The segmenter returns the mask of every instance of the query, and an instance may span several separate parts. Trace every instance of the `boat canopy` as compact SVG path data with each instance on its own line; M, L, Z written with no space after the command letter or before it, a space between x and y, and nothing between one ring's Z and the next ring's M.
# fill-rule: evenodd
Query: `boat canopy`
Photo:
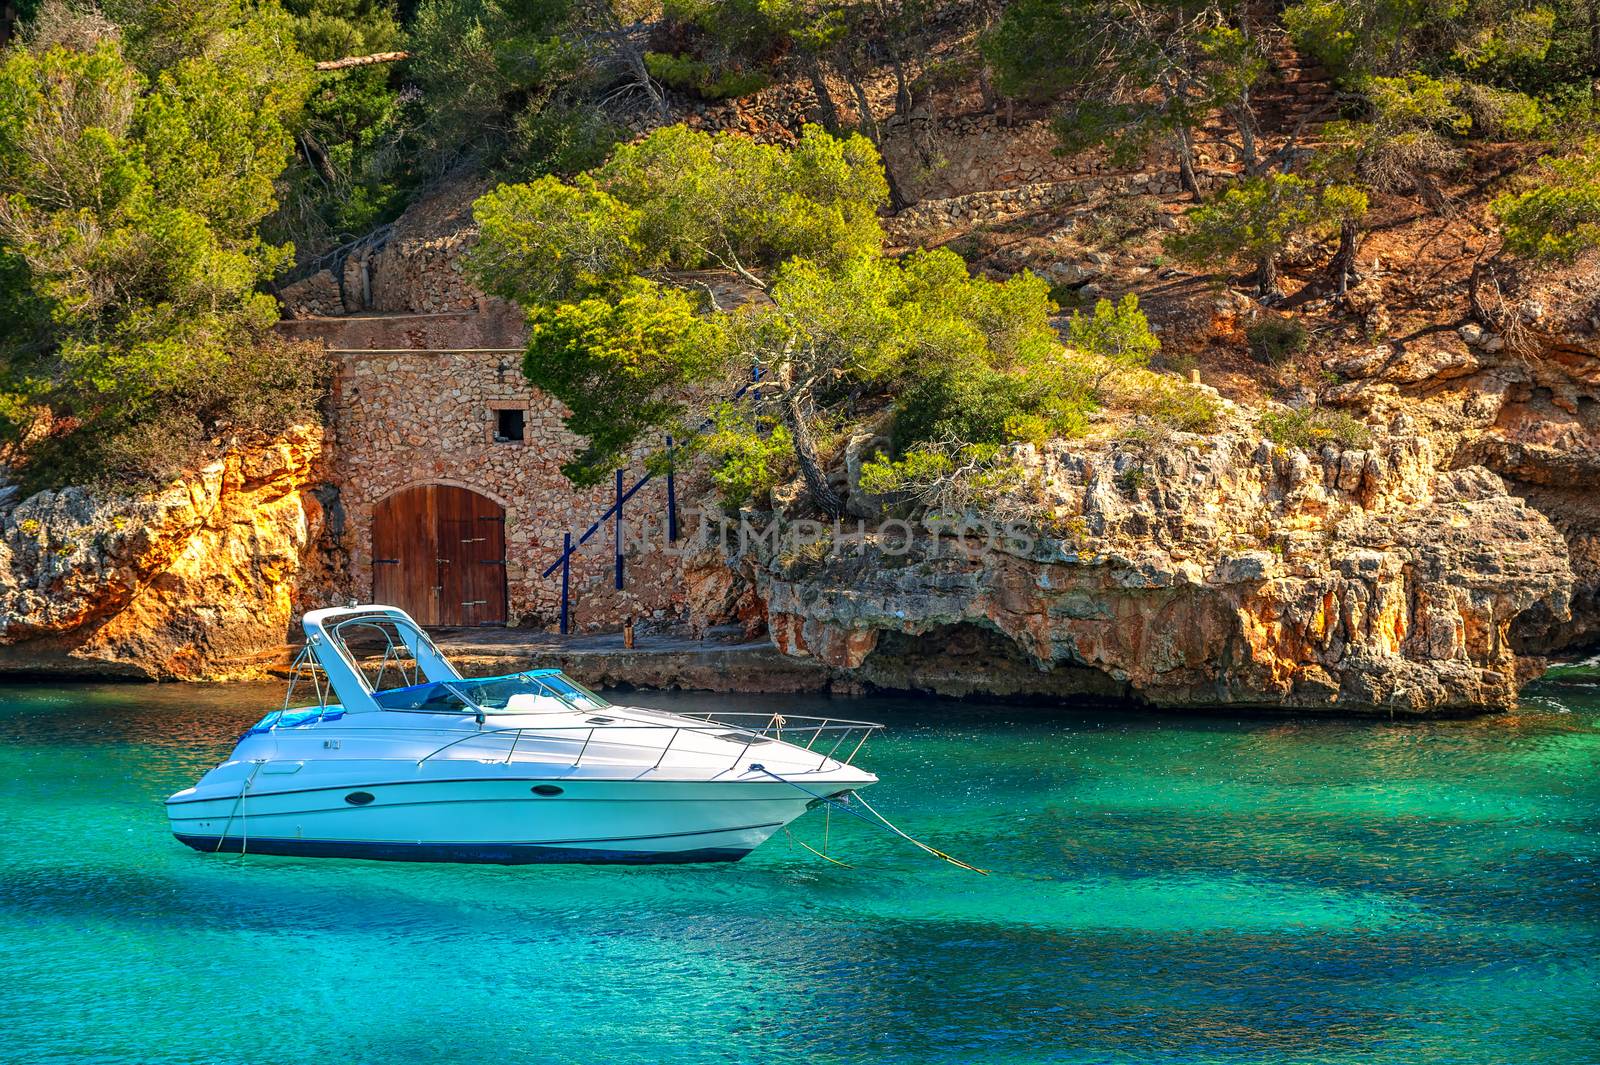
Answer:
M491 678L466 679L452 666L418 623L398 607L373 604L310 611L302 619L308 644L302 654L315 662L344 713L387 711L488 714L493 713L588 712L604 709L609 703L555 669L540 669ZM370 643L365 662L352 646L352 641ZM325 707L329 701L319 683L319 696Z

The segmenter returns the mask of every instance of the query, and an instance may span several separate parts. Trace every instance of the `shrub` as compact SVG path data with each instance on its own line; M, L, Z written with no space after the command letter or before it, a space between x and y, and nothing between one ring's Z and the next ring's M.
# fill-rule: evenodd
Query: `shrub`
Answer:
M152 79L140 72L112 38L88 50L9 48L0 55L0 305L9 328L0 332L0 439L15 441L31 422L30 408L43 407L83 423L122 415L194 380L206 377L277 317L277 305L256 286L286 262L289 250L263 244L256 226L275 207L274 184L294 144L289 128L306 86L305 63L271 37L275 23L248 23L228 40L227 59L188 58Z
M1166 238L1166 248L1180 260L1203 266L1225 266L1241 261L1255 262L1258 290L1264 297L1277 294L1277 261L1292 239L1299 235L1322 236L1360 218L1368 208L1366 195L1351 185L1322 186L1293 174L1275 174L1266 177L1241 177L1219 195L1187 212L1187 228Z
M725 54L757 61L768 61L787 47L790 11L785 5L772 3L768 0L666 0L662 5L663 20L669 28L687 28L705 35L716 49Z
M1076 228L1078 236L1087 243L1102 247L1121 244L1158 226L1165 216L1161 200L1151 196L1119 196L1085 214L1078 222Z
M1548 119L1538 101L1525 94L1473 83L1464 87L1463 96L1467 111L1471 116L1475 131L1482 136L1503 139L1519 139L1534 136Z
M720 72L710 63L690 57L653 52L646 52L645 61L650 75L668 87L707 99L718 100L746 96L761 90L770 84L770 79L762 73L732 70Z
M952 367L912 382L896 408L894 434L897 451L904 454L920 443L947 441L989 445L1024 441L1039 444L1052 437L1070 438L1083 435L1088 425L1088 415L1095 405L1089 383L1072 362L1063 360L1057 366L1005 371L977 364Z
M877 495L902 498L933 513L953 516L976 510L1004 513L1013 517L1028 517L1034 508L1023 493L1030 483L1029 471L1007 448L991 445L946 443L921 443L899 460L880 458L863 463L861 485L865 491Z
M1204 432L1214 427L1222 411L1221 402L1210 392L1170 376L1149 372L1126 375L1115 384L1115 396L1108 398L1108 404L1145 416L1162 426L1182 432Z
M1252 355L1259 361L1277 366L1309 348L1310 333L1302 323L1293 318L1266 317L1246 328L1245 332Z
M1052 285L1049 291L1049 297L1051 301L1063 310L1087 308L1090 299L1084 295L1079 285L1063 283L1057 283Z
M1266 436L1281 446L1310 449L1329 443L1351 448L1365 447L1371 440L1371 430L1362 422L1348 413L1324 408L1302 408L1280 412L1266 412L1261 415L1259 423Z
M1104 298L1098 301L1091 316L1075 312L1068 323L1068 343L1078 351L1105 359L1112 369L1144 368L1160 348L1160 341L1149 328L1148 320L1140 309L1136 295L1128 293L1118 304Z
M554 101L542 108L529 108L517 116L511 133L508 158L513 161L517 170L531 176L541 174L572 175L600 165L621 140L624 129L608 117L602 109L591 104Z
M144 404L101 417L84 429L49 437L30 448L20 479L24 493L76 483L115 493L136 494L170 482L194 466L220 431L272 435L298 424L318 420L334 374L332 363L318 346L267 339L260 343L242 346L202 374Z
M727 507L735 509L765 497L792 466L793 440L788 430L768 419L759 420L753 431L743 423L735 409L724 406L714 416L714 427L702 443L712 458L711 478Z
M1593 140L1574 156L1563 159L1546 157L1540 160L1548 179L1529 191L1501 196L1491 206L1504 225L1505 248L1516 254L1531 258L1566 262L1600 245L1600 140Z

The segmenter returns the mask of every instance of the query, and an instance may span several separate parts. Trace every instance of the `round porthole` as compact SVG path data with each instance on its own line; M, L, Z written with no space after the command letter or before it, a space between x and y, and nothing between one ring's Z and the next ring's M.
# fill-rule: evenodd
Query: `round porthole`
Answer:
M356 791L345 796L345 801L349 804L355 806L363 806L371 803L375 800L375 796L370 793L362 791Z
M562 794L564 789L558 786L551 784L540 784L532 787L532 792L537 795L548 797L556 796Z

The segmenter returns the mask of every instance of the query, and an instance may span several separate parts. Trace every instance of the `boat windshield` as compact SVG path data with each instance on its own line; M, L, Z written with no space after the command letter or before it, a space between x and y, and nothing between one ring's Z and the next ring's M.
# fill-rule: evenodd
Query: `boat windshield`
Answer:
M515 713L590 712L608 708L608 702L558 671L541 670L498 677L431 682L377 692L372 696L380 707L389 710L441 713Z

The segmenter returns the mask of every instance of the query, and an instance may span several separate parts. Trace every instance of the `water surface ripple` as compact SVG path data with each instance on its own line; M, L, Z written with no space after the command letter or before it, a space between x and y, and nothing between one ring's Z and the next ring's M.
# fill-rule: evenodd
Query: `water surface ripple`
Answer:
M1593 675L1572 672L1538 691L1520 716L1427 724L1137 715L1110 710L1057 713L958 702L634 695L644 705L832 714L892 724L862 757L884 780L870 796L903 826L995 874L976 878L836 815L827 827L838 869L777 838L738 866L635 868L441 866L198 855L170 840L159 800L205 771L277 697L266 687L0 686L0 1062L58 1062L672 1062L1471 1063L1600 1061L1594 1019L1600 996L1600 690ZM825 822L817 812L796 824L796 836L820 847Z

